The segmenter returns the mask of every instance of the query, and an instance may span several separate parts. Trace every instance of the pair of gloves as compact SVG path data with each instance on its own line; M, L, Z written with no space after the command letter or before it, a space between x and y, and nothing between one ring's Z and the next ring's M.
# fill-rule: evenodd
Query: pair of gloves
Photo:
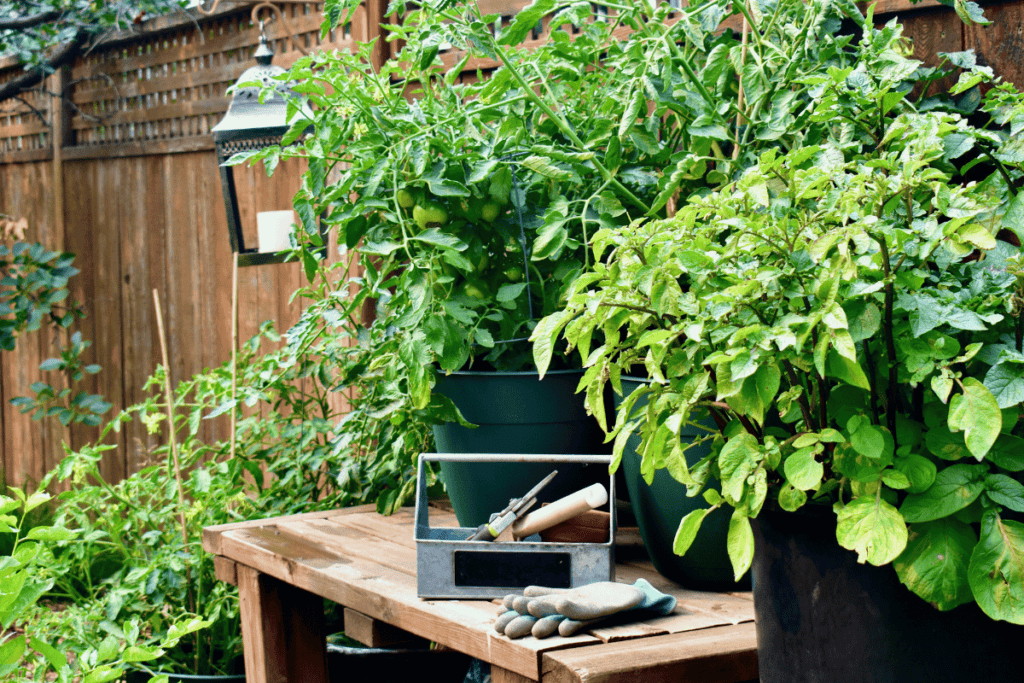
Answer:
M494 625L495 630L513 639L531 635L537 638L545 638L557 632L560 636L569 636L602 622L626 623L669 614L676 606L676 598L660 592L643 579L639 579L632 585L610 582L598 582L571 589L555 589L536 586L528 586L522 595L513 594L505 597L503 603L507 611L499 615Z

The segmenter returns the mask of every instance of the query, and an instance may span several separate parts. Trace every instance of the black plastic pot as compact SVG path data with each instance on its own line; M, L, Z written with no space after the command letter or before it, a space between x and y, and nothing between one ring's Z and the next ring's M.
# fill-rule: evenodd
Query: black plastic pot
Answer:
M754 524L756 546L753 575L760 676L762 683L958 683L974 680L989 683L1018 682L1024 675L1024 627L991 620L972 604L941 613L901 585L892 566L877 567L856 563L856 554L839 547L835 537L835 518L830 509L817 516L763 511Z
M478 426L474 430L452 423L433 427L437 451L441 453L472 454L608 454L612 445L604 443L604 434L595 420L586 413L582 395L574 393L583 371L549 371L542 381L537 372L458 372L440 376L434 390L450 398L468 421ZM459 524L466 527L475 527L487 521L490 514L503 508L511 498L521 496L554 469L552 465L538 464L474 462L469 463L441 462L441 473ZM597 465L559 465L559 474L538 498L540 502L551 501L596 482L607 482L607 469Z
M749 590L749 575L735 583L726 543L731 511L723 507L709 514L705 519L692 546L684 556L673 553L675 534L683 517L693 510L709 507L702 496L687 498L685 485L678 482L665 470L657 470L650 486L645 482L640 471L642 458L636 453L642 438L634 433L627 441L621 464L630 501L641 537L655 567L663 576L688 587L707 590ZM623 399L645 383L644 379L622 377L623 397L614 396L616 409ZM692 466L709 452L710 445L698 445L686 451L687 463ZM708 433L698 428L683 425L680 438L692 440ZM644 396L636 405L640 408L647 403Z
M404 683L411 680L430 680L440 683L462 683L473 659L459 652L422 649L404 649L394 650L374 648L357 648L328 644L328 663L329 677L332 683L371 681L375 683Z
M397 683L424 678L425 672L429 672L430 679L442 683L462 683L472 661L468 655L452 651L439 651L424 649L401 649L359 648L328 644L327 653L329 677L332 683L342 683L346 681L373 681L377 683ZM210 676L179 674L163 674L168 676L170 683L238 683L246 680L245 675ZM143 683L150 680L150 675L144 672L137 671L128 673L126 683Z

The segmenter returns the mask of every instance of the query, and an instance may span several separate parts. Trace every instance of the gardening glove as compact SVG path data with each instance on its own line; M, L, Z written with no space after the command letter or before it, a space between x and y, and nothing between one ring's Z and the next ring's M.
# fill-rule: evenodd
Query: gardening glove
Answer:
M657 590L644 579L639 579L632 585L610 582L598 582L571 589L556 589L534 586L527 587L522 595L513 594L505 597L503 603L507 610L497 618L494 627L496 631L514 639L530 634L538 638L545 638L557 632L562 636L570 636L601 621L610 620L616 623L627 623L670 613L676 605L676 599Z

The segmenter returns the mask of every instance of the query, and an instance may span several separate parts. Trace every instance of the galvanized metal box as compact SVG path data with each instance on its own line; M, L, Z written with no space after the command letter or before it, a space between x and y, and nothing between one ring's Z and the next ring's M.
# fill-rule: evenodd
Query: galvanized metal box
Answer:
M417 554L418 596L424 598L491 599L522 591L528 585L570 588L598 581L615 580L614 538L616 526L614 477L610 474L608 483L610 520L608 540L603 543L546 543L537 534L517 542L467 541L476 528L430 527L426 472L426 462L455 461L462 462L551 463L554 470L559 463L600 464L610 465L612 457L603 455L437 454L420 454L418 466L415 535ZM496 501L496 513L509 501Z

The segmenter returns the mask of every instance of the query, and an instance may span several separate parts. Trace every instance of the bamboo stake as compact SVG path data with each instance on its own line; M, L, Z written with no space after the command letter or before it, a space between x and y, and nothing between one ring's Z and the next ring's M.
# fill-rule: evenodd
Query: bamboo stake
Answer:
M154 288L153 295L163 364L165 371L164 386L166 398L166 409L169 428L168 433L178 491L179 513L183 541L186 547L189 541L185 518L185 505L183 495L183 483L178 455L176 446L173 401L170 378L170 370L166 340L162 316L162 312L158 290Z
M231 311L232 319L232 368L231 401L235 402L237 393L237 358L238 336L238 262L236 257L233 262L232 297ZM232 406L230 417L230 448L229 459L234 460L236 449L236 436L237 406Z
M184 488L179 459L176 446L173 396L170 379L170 369L166 338L162 317L162 310L158 290L154 287L153 295L165 377L164 384L168 425L169 442L171 450L178 495L179 511L179 517L183 542L183 547L187 550L189 543L189 539L185 516L185 505L183 493ZM186 586L189 611L194 613L196 609L196 598L191 585L191 569L186 566ZM197 665L202 645L200 636L195 634Z

